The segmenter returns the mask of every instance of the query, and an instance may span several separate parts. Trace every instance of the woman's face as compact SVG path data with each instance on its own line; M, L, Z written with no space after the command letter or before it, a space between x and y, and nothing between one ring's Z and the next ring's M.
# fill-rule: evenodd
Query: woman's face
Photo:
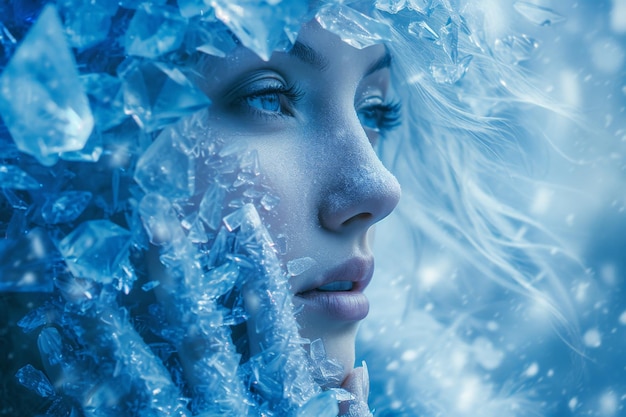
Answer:
M339 361L347 373L353 367L355 334L358 322L367 315L369 304L363 292L372 276L373 258L369 243L371 226L389 214L398 202L400 191L397 181L380 162L374 148L379 136L397 122L397 106L390 104L387 96L389 80L389 57L384 46L378 45L359 50L348 45L313 21L303 27L295 47L288 53L275 53L267 63L245 48L239 47L226 58L208 58L204 70L207 93L212 101L209 124L226 141L240 141L258 152L261 171L271 189L280 199L280 204L263 218L272 236L286 238L286 251L280 258L285 264L294 259L308 257L316 261L312 267L290 279L295 305L303 307L298 316L302 336L313 340L321 338L330 357Z

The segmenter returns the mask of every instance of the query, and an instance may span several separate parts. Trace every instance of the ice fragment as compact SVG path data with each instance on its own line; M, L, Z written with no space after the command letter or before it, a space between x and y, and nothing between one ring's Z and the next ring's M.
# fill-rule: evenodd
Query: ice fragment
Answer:
M126 33L126 50L128 54L153 59L179 48L182 43L187 23L187 19L181 16L175 8L164 6L157 6L147 3L143 3L137 9Z
M467 55L459 60L457 64L439 63L433 63L430 67L431 73L435 81L442 84L453 84L461 80L466 73L473 56L471 55Z
M541 26L546 26L559 23L564 21L565 17L557 13L552 9L534 4L524 1L516 1L513 6L516 11L532 23Z
M289 0L279 1L265 0L261 1L253 0L246 0L240 4L227 0L215 0L211 2L214 7L215 16L220 20L234 33L244 46L258 54L263 60L268 60L275 49L287 49L295 40L298 30L303 18L307 14L308 3L297 0Z
M51 5L47 5L20 45L0 78L0 113L18 148L22 151L32 155L45 165L51 165L58 161L58 152L76 151L82 149L90 135L93 128L94 122L85 93L80 86L77 70L55 7Z
M44 398L54 395L55 393L53 386L43 372L34 368L32 365L28 364L17 371L16 376L20 384L36 393L40 396Z
M329 390L321 393L311 399L297 411L296 417L336 417L339 412L336 394L333 390Z
M87 191L66 191L48 198L42 207L42 217L47 224L55 224L71 222L80 216L91 200L92 194Z
M602 336L600 332L597 328L592 328L585 332L583 336L583 341L586 346L592 348L597 348L601 346L602 342Z
M119 273L120 264L128 255L128 251L130 232L123 228L107 220L93 220L81 224L59 243L59 249L66 261L68 267L74 276L88 278L104 284L111 283Z
M191 153L193 144L187 135L183 135L174 127L165 128L150 146L138 160L135 172L134 179L146 193L153 192L172 199L189 197L195 193L195 159Z
M420 38L425 39L431 41L435 41L439 39L439 35L424 21L420 21L416 22L411 22L408 27L409 32L419 37Z
M539 46L536 40L525 35L519 36L507 36L496 40L494 46L495 52L507 63L515 64L530 59L533 52Z
M224 201L226 194L226 190L218 184L216 183L211 185L205 194L200 204L198 214L199 216L210 229L217 231L221 224L222 216L222 209L224 205Z
M347 6L340 4L336 4L326 6L321 8L316 15L317 20L323 28L339 36L343 41L356 48L361 49L369 46L387 41L391 39L391 30L389 26L382 21L371 18Z
M441 27L440 34L440 42L444 50L453 64L457 64L458 48L458 26L450 17L444 26Z
M97 124L97 128L102 132L120 124L129 116L124 113L124 105L122 87L121 81L117 78L105 73L92 73L79 76L80 80L89 100L92 111Z
M406 7L406 0L376 0L375 5L376 8L383 11L394 14L402 10Z
M18 189L23 190L34 189L38 189L42 186L38 182L25 172L18 167L13 165L0 164L0 188Z
M118 8L118 4L116 0L100 0L96 1L82 0L63 0L61 12L64 18L65 30L71 45L76 48L82 49L91 47L106 39L111 25L111 19L116 13Z
M317 262L313 259L309 257L305 257L296 259L287 262L287 269L288 273L292 276L296 276L300 275L315 265Z
M140 127L148 132L152 132L172 123L181 118L209 105L210 101L207 96L193 85L180 69L163 63L132 61L121 71L123 83L124 108L126 113L131 115Z

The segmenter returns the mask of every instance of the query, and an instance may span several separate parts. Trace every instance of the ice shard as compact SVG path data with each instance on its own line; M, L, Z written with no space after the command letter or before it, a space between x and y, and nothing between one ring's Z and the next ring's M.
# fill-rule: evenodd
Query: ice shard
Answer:
M36 393L40 396L45 398L54 395L55 392L53 386L43 372L34 368L33 366L29 364L19 369L16 376L19 382L25 387Z
M61 12L64 18L65 30L71 45L76 48L82 49L91 47L106 39L111 25L111 19L116 13L119 6L117 0L100 0L96 1L88 0L63 0Z
M303 16L307 14L308 4L299 0L269 1L246 0L238 4L228 0L215 0L210 3L214 6L215 16L220 20L236 35L243 45L256 53L264 60L268 60L273 51L281 48L285 49L294 42Z
M37 189L41 187L41 184L17 166L11 165L0 164L0 188L18 189L22 190Z
M147 3L143 3L137 9L131 21L127 31L125 43L127 54L153 59L177 49L182 43L184 37L187 24L187 19L181 16L176 8L164 6L158 6Z
M540 26L547 26L565 21L565 17L559 14L552 9L528 2L524 1L516 1L513 6L516 11L530 22Z
M68 267L75 277L88 278L104 284L111 283L120 273L120 264L128 255L128 251L130 232L114 223L107 220L95 220L82 223L59 243L59 249L64 257Z
M172 199L189 197L195 193L195 158L192 152L193 144L189 137L180 133L177 128L169 127L162 132L140 158L137 163L134 178L146 193L153 192Z
M333 4L320 9L316 15L317 20L323 28L338 35L343 41L356 48L362 49L362 48L387 41L391 39L391 30L389 26L382 21L374 19L363 14L354 9L342 4Z
M56 9L53 5L47 5L12 57L0 78L0 113L18 149L35 157L44 165L51 165L58 161L58 152L76 151L83 148L92 131L94 122L87 98L80 85L77 69Z
M47 224L57 224L70 222L79 217L91 200L92 196L91 192L85 191L66 191L48 198L42 207L41 213L44 220Z
M133 117L137 124L147 132L151 132L159 129L210 104L208 97L192 84L179 68L156 62L142 62L138 60L128 62L122 71L124 104L125 112Z

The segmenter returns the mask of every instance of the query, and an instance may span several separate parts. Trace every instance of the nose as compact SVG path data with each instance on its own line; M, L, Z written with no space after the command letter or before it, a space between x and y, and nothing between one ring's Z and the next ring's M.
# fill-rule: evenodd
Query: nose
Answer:
M319 209L319 219L322 227L333 232L341 233L353 230L365 230L391 213L398 203L401 194L399 182L384 166L373 149L360 125L356 131L357 138L350 134L338 139L335 134L336 142L343 142L345 146L336 147L334 155L330 159L334 169L334 173L325 189Z

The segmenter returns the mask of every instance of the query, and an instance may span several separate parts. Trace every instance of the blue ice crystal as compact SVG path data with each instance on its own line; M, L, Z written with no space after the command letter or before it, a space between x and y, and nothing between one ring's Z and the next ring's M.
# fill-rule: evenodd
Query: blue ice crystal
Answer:
M117 0L102 0L95 2L87 0L64 0L60 6L60 10L63 17L66 34L71 45L76 48L82 49L91 47L105 40L109 32L112 18L116 13L119 6Z
M320 9L316 15L316 19L324 29L336 34L345 42L354 47L359 49L386 41L391 40L391 28L383 21L371 18L350 7L340 4L331 4Z
M42 186L33 178L17 166L11 165L0 164L0 187L5 188L25 190L32 189L37 189Z
M67 191L49 197L42 207L41 214L46 223L51 224L67 223L76 219L82 213L89 203L92 197L92 193L87 191Z
M38 19L20 45L0 77L0 113L19 150L32 155L45 165L54 164L58 159L58 152L76 151L82 149L91 133L94 123L87 99L80 85L72 54L65 38L64 30L54 6L50 4L43 9Z
M27 388L35 392L40 396L45 398L55 394L55 392L53 387L48 379L42 371L36 369L30 364L23 367L17 372L16 376L20 383Z
M190 138L174 128L166 128L161 133L139 159L135 172L135 180L146 193L155 192L169 198L178 198L189 197L195 193L195 172L196 166L193 152L194 144Z
M192 83L179 68L160 62L143 61L130 59L121 71L123 83L124 108L126 113L131 115L138 125L148 133L159 129L210 104L210 100L197 88Z
M546 26L563 22L566 19L561 15L553 10L553 9L536 4L524 1L518 1L513 4L515 10L529 21L540 26Z
M278 2L267 0L244 0L238 4L228 0L216 0L211 3L214 8L215 16L224 23L241 42L244 46L258 54L263 60L268 60L273 51L279 49L287 49L295 40L300 25L304 22L304 18L307 14L308 7L307 3L297 0L287 0Z
M148 58L155 58L177 49L182 43L185 33L185 29L187 25L187 20L179 14L178 10L172 7L164 6L158 6L148 3L144 3L139 6L130 23L126 36L126 50L128 54Z
M81 224L67 236L59 242L59 249L66 261L69 269L75 277L88 278L101 283L111 283L115 277L121 273L120 264L128 255L129 231L107 220L92 220Z

